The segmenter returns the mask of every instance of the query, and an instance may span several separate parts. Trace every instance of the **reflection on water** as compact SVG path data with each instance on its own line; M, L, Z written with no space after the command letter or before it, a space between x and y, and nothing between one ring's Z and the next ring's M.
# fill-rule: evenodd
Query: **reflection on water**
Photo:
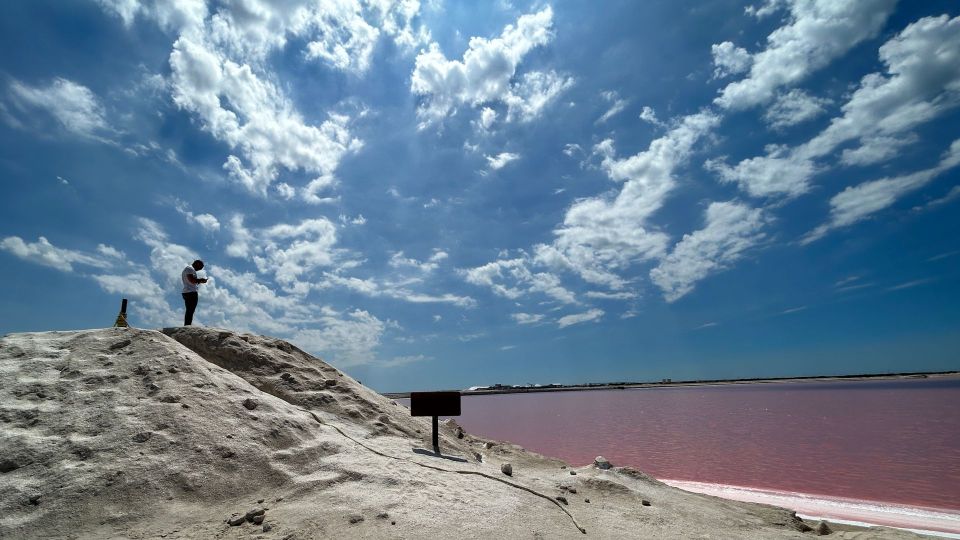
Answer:
M534 451L582 466L601 454L617 465L630 465L658 477L782 490L920 506L960 509L960 378L888 381L756 384L472 396L463 397L463 415L456 420L469 432L516 443Z

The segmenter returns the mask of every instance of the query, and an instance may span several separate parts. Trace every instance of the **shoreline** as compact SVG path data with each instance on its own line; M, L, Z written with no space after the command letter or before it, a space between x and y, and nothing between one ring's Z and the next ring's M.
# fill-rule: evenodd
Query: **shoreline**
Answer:
M953 377L960 376L960 371L944 371L940 372L919 372L843 375L732 379L699 380L659 382L634 382L588 383L576 385L526 386L519 387L507 386L470 390L461 390L453 389L449 391L459 391L463 396L526 393L578 391L621 389L665 388L700 386L714 386L748 384L761 384L850 381L895 380L923 379ZM393 399L408 399L411 392L384 392L383 396Z
M913 532L947 538L960 538L960 509L934 508L785 491L692 481L661 479L665 484L687 491L731 500L772 505L791 509L805 519L822 519L829 522L857 526L882 526L908 530Z

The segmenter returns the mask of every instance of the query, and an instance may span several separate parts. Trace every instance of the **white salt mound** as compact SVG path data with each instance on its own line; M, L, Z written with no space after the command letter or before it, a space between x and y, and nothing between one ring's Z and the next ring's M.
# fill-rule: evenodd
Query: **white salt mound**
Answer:
M680 491L626 467L599 469L591 464L570 475L568 465L509 444L474 437L452 422L441 427L441 457L432 453L429 419L411 418L407 409L365 387L333 367L281 340L209 328L189 327L152 331L129 328L5 335L0 341L0 538L392 538L802 538L816 534L790 511L774 507L734 502ZM880 528L869 530L869 538L910 538L916 535ZM836 530L830 536L860 538L863 532ZM500 472L504 463L512 464L512 477Z

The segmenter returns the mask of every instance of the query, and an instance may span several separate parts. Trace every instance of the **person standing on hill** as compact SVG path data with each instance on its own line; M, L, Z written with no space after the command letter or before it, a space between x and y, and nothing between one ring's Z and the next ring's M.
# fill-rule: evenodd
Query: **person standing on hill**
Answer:
M181 276L183 285L182 294L185 304L184 326L188 326L192 324L193 315L198 304L199 297L198 292L198 285L209 281L205 278L198 278L197 271L203 269L204 265L203 261L197 259L191 264L186 266L182 272Z

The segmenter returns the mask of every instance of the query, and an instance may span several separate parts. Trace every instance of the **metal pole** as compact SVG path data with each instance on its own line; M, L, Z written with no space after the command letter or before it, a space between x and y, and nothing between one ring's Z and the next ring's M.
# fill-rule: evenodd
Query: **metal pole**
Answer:
M125 298L123 298L122 301L120 313L125 315L127 310L127 306L128 300Z
M434 449L436 454L440 454L438 436L438 416L434 415L432 418L432 440Z

